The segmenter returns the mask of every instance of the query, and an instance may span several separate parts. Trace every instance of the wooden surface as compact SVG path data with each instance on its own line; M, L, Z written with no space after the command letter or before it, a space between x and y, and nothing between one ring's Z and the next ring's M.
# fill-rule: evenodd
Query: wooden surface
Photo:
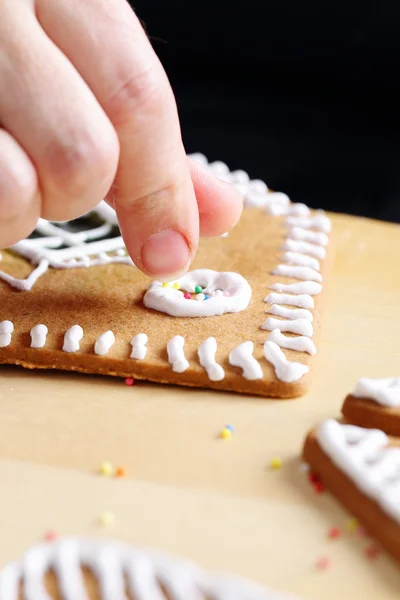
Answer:
M400 375L400 226L335 215L334 222L336 253L334 270L330 282L314 381L309 393L301 399L285 402L220 393L143 384L128 388L120 380L65 374L27 372L18 368L0 367L0 474L1 480L0 563L18 557L23 550L40 540L46 530L53 529L59 533L114 537L187 557L207 567L232 571L270 586L297 593L307 600L336 599L388 600L400 597L400 568L384 555L372 562L363 553L369 541L347 533L335 542L327 540L327 530L334 525L345 528L348 516L328 494L315 496L300 469L299 453L306 432L321 419L339 415L342 400L359 377ZM103 460L124 466L129 474L125 480L107 479L95 474ZM105 528L99 525L98 517L105 508L115 513L115 524ZM220 429L229 422L236 428L231 441L217 440ZM323 555L331 558L331 567L322 573L315 570L314 562ZM276 455L283 460L282 470L271 472L268 462Z

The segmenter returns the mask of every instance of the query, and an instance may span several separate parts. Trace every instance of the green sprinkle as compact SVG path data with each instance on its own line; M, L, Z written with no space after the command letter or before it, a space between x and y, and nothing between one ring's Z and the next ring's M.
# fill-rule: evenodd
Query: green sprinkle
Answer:
M197 293L201 293L203 290L204 289L200 286L199 285L195 286L195 292Z

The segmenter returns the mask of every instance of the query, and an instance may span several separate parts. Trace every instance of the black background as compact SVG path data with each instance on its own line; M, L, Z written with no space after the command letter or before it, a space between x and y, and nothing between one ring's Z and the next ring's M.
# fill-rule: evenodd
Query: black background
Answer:
M254 178L264 179L271 188L288 193L293 200L328 209L400 221L400 2L359 3L338 1L246 0L240 2L221 0L133 0L133 4L167 72L176 95L185 145L188 152L201 151L211 160L224 160L231 169L243 168Z

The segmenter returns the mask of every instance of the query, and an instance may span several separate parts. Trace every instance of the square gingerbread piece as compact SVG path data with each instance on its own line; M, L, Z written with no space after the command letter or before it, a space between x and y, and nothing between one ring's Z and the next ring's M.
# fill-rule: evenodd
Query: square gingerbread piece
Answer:
M224 176L242 188L248 201L240 221L232 232L218 238L201 240L198 253L189 273L176 282L152 282L131 263L118 229L114 211L104 203L84 218L61 225L40 220L34 234L3 253L0 267L0 363L21 365L28 368L58 369L136 378L163 383L219 389L278 398L292 398L304 394L308 387L320 328L323 293L330 261L330 221L322 211L311 211L303 205L293 204L284 194L271 192L253 181L235 181L235 172Z

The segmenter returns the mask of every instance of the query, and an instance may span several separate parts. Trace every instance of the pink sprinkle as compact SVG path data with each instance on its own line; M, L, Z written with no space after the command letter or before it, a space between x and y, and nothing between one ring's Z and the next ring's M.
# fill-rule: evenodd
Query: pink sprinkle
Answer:
M50 530L44 535L44 539L47 541L54 541L56 538L57 540L57 535L55 531L54 530Z
M133 386L135 382L135 380L131 377L129 377L125 379L125 385L129 386Z
M332 527L328 532L328 537L333 540L338 539L341 535L341 530L337 527Z
M326 570L330 565L330 559L326 557L321 557L316 561L315 566L318 570Z
M368 546L365 550L365 553L368 558L372 560L376 558L379 554L379 549L377 546L371 545L372 546Z
M191 297L190 293L186 292L185 294L184 292L184 298L187 299L191 299Z
M224 291L223 294L224 296L229 297L230 295L229 291Z

